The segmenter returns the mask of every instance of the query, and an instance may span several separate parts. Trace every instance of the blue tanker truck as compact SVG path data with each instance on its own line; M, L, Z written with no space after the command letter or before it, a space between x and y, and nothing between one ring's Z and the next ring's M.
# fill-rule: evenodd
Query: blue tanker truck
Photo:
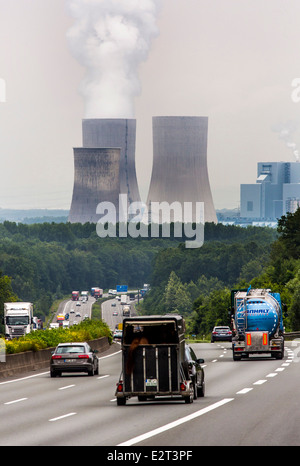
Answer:
M261 354L266 353L277 359L282 359L284 354L284 332L282 316L282 305L279 293L273 293L268 289L251 289L251 287L247 289L237 290L232 290L231 294L232 316L231 324L232 324L233 337L232 341L233 359L236 361L251 354Z

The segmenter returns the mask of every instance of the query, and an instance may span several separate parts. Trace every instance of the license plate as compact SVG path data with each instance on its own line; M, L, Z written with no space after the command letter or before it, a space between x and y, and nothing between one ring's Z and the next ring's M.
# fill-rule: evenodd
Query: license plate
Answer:
M150 387L157 386L157 379L146 379L146 386Z
M72 363L78 361L75 359L64 359L64 362L68 363L71 362Z

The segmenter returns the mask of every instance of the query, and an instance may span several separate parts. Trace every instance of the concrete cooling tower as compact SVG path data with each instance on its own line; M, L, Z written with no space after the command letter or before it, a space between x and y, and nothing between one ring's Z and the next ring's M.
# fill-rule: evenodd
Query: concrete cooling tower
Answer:
M119 202L115 200L116 188L119 194L127 194L128 205L133 202L140 201L140 198L136 176L135 161L136 119L84 119L82 123L83 149L74 149L74 159L75 177L72 202L68 221L84 223L88 221L96 223L100 217L96 212L95 201L102 202L113 202L119 214ZM114 150L119 149L119 166L117 167ZM106 157L98 155L106 150ZM108 181L111 177L111 189ZM85 204L85 210L81 207ZM117 222L120 217L117 215ZM103 185L105 189L99 187Z
M204 221L217 223L217 219L210 188L207 165L207 147L208 117L153 117L153 168L147 202L150 213L152 202L161 202L165 201L171 204L176 201L180 203L183 210L184 202L194 203L199 202L204 202ZM173 221L181 221L174 216ZM194 215L192 221L196 221Z
M120 182L120 149L116 148L74 148L74 182L72 202L70 211L68 221L72 223L97 223L100 217L96 212L98 203L105 201L112 202L118 210L119 202L118 198Z

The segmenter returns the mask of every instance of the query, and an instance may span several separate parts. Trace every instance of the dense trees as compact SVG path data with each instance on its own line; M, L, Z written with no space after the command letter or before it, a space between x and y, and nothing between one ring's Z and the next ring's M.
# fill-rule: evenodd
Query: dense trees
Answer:
M213 325L228 323L228 309L230 305L230 289L238 286L267 287L280 292L289 310L289 318L284 322L289 329L300 329L300 215L299 210L294 214L287 214L278 221L278 231L273 229L252 227L245 228L210 224L205 224L205 241L203 247L196 249L186 249L185 238L151 238L150 233L148 238L98 238L94 224L19 224L8 222L0 223L0 289L0 313L3 308L3 302L13 298L35 302L36 315L43 316L47 314L53 299L71 293L72 289L88 289L92 286L110 288L120 284L137 287L151 282L151 292L146 296L142 311L149 314L179 312L187 318L189 331L200 335L210 332Z

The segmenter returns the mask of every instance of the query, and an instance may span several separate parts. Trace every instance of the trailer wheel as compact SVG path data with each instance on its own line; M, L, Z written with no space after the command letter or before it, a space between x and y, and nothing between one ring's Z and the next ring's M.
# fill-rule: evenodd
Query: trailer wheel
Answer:
M192 382L190 385L190 395L185 397L184 396L184 400L186 404L190 404L193 403L194 397L194 385Z
M126 397L117 397L117 405L120 406L124 406L126 403Z

